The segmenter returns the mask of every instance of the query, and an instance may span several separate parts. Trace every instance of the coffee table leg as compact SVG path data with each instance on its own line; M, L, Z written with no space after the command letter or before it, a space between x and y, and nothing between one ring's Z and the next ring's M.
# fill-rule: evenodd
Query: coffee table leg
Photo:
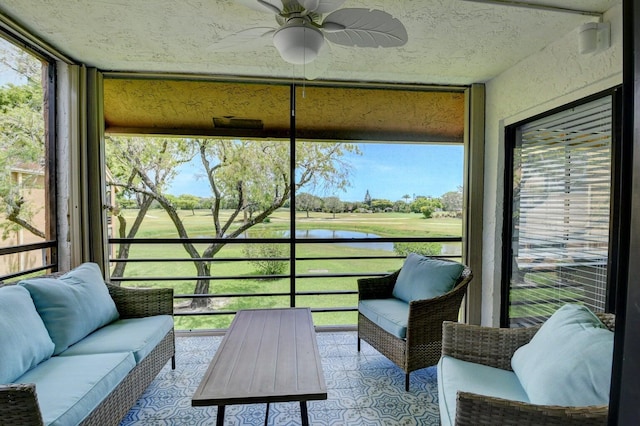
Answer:
M219 405L218 408L217 413L216 426L222 426L224 425L225 405Z
M268 402L266 408L265 420L264 425L267 426L268 422L269 412L270 405Z
M309 426L308 413L307 408L306 401L300 401L301 417L302 425L305 426Z

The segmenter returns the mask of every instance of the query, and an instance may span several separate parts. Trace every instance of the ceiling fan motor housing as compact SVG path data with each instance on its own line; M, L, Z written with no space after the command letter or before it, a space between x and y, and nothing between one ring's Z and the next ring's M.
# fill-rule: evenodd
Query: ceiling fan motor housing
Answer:
M314 60L317 56L324 43L324 37L321 30L310 24L308 20L304 18L290 18L287 23L276 31L273 36L273 43L284 60L290 63L297 65L307 64Z

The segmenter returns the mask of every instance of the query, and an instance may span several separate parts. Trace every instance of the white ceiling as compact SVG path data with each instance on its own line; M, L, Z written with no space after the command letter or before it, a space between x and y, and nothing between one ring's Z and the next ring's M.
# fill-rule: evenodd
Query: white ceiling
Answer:
M0 11L72 59L108 71L189 73L234 76L299 78L305 71L308 76L319 74L318 79L360 81L465 85L488 80L557 39L575 30L580 24L598 19L588 15L463 0L347 0L340 8L360 7L384 10L402 21L407 29L409 41L400 48L361 48L332 45L330 50L306 69L286 63L280 58L269 37L246 42L233 49L216 49L216 42L250 27L276 26L274 16L251 9L231 0L73 0L0 0ZM542 4L593 12L604 12L622 0L526 0L527 4Z

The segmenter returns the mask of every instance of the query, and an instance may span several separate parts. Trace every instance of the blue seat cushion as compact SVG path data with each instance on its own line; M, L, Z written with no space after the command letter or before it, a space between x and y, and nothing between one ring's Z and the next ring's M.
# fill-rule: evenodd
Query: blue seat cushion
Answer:
M514 372L464 361L445 355L440 360L437 367L438 394L441 420L442 426L454 425L455 420L457 391L462 391L516 401L530 402L527 395Z
M148 355L173 327L173 318L169 315L159 315L150 317L126 319L120 319L96 331L63 352L59 356L73 356L77 355L114 352L132 352L137 364Z
M370 299L360 301L358 305L358 312L386 331L400 338L406 338L406 334L408 322L409 308L409 304L401 300L393 298L387 299Z
M38 314L28 291L22 287L13 285L0 288L0 383L9 383L51 356L54 350L54 345L41 318Z
M131 353L111 353L107 354L85 355L69 357L54 357L44 362L17 379L16 383L34 383L44 424L48 426L66 426L79 424L112 391L135 366L135 361Z
M28 290L41 317L55 345L54 355L59 354L71 345L80 340L95 330L117 319L119 314L104 282L98 265L94 263L85 263L57 279L53 278L37 278L24 280L19 283Z
M464 265L456 262L442 260L424 256L414 253L410 253L405 260L398 276L392 292L393 296L408 303L415 300L429 299L440 296L450 291L454 286L464 269Z

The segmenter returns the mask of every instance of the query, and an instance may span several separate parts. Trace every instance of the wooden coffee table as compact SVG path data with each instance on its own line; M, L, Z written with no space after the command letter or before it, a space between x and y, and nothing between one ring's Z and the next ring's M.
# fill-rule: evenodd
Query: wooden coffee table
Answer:
M200 384L192 398L192 406L218 406L217 425L222 426L224 421L225 406L236 404L267 403L265 425L269 412L269 403L277 402L300 401L302 425L309 425L306 401L328 399L310 308L290 308L283 309L242 310L237 313L219 348L216 352Z

